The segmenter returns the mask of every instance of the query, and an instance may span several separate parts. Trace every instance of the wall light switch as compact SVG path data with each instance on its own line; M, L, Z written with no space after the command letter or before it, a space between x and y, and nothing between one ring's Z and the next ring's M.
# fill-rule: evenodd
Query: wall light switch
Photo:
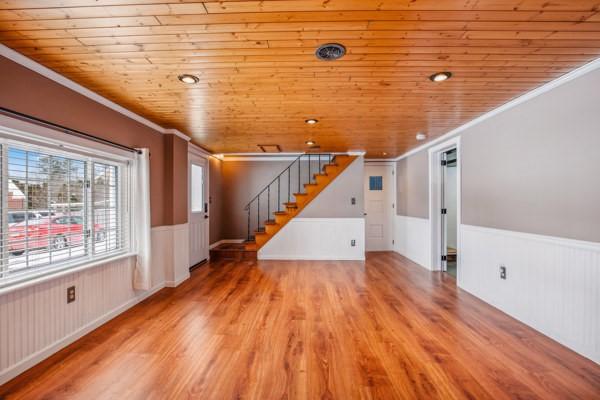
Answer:
M354 247L356 246L356 240L352 239L354 240L351 240L351 246Z
M356 199L357 198L353 197L351 199L351 204L354 205L356 204Z

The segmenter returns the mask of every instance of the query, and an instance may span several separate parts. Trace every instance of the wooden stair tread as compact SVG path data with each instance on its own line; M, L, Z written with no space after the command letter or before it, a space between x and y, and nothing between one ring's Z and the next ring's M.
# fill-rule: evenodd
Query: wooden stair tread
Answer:
M265 223L265 230L255 231L255 240L246 243L246 248L250 250L258 250L263 246L287 224L291 220L296 216L330 184L358 157L347 155L334 157L334 162L323 165L323 172L314 173L313 175L315 182L311 182L304 184L304 188L311 188L310 193L293 193L297 202L289 202L283 203L289 211L277 211L272 214L278 217L275 222L271 220ZM324 178L317 181L317 177ZM270 229L267 233L267 225Z

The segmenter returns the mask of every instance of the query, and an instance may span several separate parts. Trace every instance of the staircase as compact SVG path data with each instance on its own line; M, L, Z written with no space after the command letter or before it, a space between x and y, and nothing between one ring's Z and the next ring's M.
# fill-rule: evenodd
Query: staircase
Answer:
M290 221L295 217L351 164L357 156L324 154L309 154L299 156L244 207L248 216L248 229L247 240L244 245L246 251L257 251L273 237Z

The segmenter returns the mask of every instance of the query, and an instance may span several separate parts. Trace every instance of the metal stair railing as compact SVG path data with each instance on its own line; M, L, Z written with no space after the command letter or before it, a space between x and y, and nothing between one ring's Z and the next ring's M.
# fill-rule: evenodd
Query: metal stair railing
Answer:
M271 221L272 211L272 202L276 197L277 201L273 208L273 212L280 212L282 204L282 192L284 197L287 190L287 203L291 203L292 191L292 187L295 183L297 178L297 193L303 193L304 183L313 183L313 171L320 173L325 165L329 164L334 160L335 156L331 153L306 153L300 155L256 195L247 203L244 209L247 213L247 240L251 241L254 237L251 235L253 222L253 211L256 215L256 222L255 231L259 232L264 230L265 223L261 223L261 195L263 202L263 216L266 216L265 221ZM307 179L303 179L303 170L308 172ZM276 190L276 195L271 193ZM292 180L292 175L296 175ZM266 196L266 206L264 204Z

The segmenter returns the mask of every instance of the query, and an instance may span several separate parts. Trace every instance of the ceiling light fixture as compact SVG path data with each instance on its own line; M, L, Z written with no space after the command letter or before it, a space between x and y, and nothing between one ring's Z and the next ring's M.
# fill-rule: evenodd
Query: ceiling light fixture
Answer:
M316 144L316 142L312 140L309 140L305 142L306 144L307 145L312 146Z
M346 49L343 45L336 43L329 43L321 45L317 48L315 52L315 56L320 60L329 61L336 60L342 57L346 54Z
M427 136L423 133L417 133L416 138L419 141L421 141L425 140Z
M450 72L438 72L440 73L436 73L430 76L429 79L434 82L441 82L449 79L452 77L452 73Z
M384 156L387 156L387 152L382 152L383 157Z
M193 75L187 74L183 74L178 76L178 79L182 82L186 84L195 84L199 82L199 78Z
M312 125L316 124L317 122L318 124L318 120L316 119L308 119L304 121L306 122L305 123Z

